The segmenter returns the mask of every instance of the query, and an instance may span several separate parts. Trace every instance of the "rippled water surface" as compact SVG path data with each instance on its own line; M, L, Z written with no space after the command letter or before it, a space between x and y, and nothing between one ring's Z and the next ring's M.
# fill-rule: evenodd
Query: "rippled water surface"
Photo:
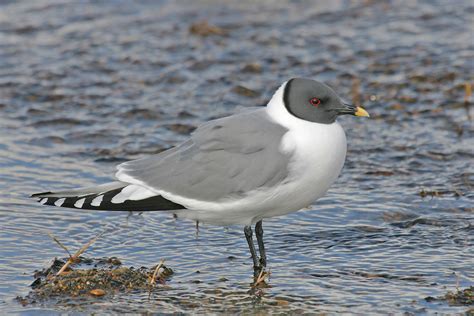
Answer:
M187 4L170 1L70 1L2 1L0 11L0 312L56 311L111 312L297 312L414 313L429 312L458 313L473 308L423 300L428 296L441 296L458 285L462 288L473 284L474 222L474 129L468 106L464 102L464 86L473 77L473 6L471 1L302 1L221 2L208 0ZM252 280L251 264L241 226L225 228L201 225L198 237L193 222L177 221L165 213L88 212L41 206L26 197L32 192L92 185L111 180L116 164L171 147L181 141L201 122L233 113L239 106L263 105L282 82L293 76L310 77L327 82L347 99L364 104L372 116L370 120L346 117L341 120L348 135L348 157L342 175L326 196L306 210L264 222L272 286L253 296L249 291ZM55 256L64 257L64 252L46 235L49 230L73 250L104 229L108 232L87 251L88 256L117 256L128 266L151 266L163 259L176 273L150 300L147 293L128 293L94 299L63 299L22 306L14 298L29 293L33 271L48 266Z

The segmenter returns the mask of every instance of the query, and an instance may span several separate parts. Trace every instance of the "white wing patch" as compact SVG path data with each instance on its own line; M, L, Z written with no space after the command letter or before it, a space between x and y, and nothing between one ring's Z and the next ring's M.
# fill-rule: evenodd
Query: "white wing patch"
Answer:
M85 201L85 198L82 198L78 200L74 203L74 207L78 208L82 208L83 205Z
M99 207L103 200L104 195L100 195L98 196L92 200L91 205L94 206Z
M59 207L63 205L62 204L65 202L65 198L62 198L58 199L58 200L54 202L54 205Z
M127 186L121 190L121 192L116 195L112 198L111 202L115 204L119 204L124 202L127 200L133 200L133 201L146 199L147 198L152 197L157 195L158 194L142 186L132 184Z

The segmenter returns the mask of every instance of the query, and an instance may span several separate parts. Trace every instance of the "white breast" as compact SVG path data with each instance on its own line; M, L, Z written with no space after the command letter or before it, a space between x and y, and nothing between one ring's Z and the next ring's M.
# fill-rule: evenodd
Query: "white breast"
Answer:
M281 187L279 196L282 198L277 207L267 213L265 217L281 215L300 209L309 205L314 201L324 195L340 174L345 160L346 152L346 139L345 134L341 126L336 122L332 124L319 124L315 123L303 124L300 127L291 129L285 136L283 144L283 148L293 151L293 159L291 160L289 177L284 185Z
M346 138L342 127L336 122L332 124L320 124L299 119L288 113L282 102L284 84L277 91L267 106L267 111L271 118L289 129L282 140L280 151L291 153L292 159L290 163L288 176L280 185L260 191L251 192L247 198L217 203L193 200L186 204L179 202L190 210L177 210L178 216L211 223L224 225L237 224L248 225L264 218L286 214L300 209L307 206L320 197L323 196L339 175L344 163L346 152ZM164 193L164 197L173 200L174 196Z

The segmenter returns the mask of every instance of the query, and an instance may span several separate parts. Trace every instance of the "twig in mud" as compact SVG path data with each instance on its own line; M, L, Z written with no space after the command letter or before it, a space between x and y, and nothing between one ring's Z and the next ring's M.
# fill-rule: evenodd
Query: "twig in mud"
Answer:
M70 252L65 245L62 244L51 232L47 232L48 236L59 245L62 249L66 251L70 258L72 256Z
M269 276L270 276L270 270L267 274L264 269L262 269L259 275L255 281L252 287L255 288L259 286L262 282L264 282L266 277Z
M77 258L85 252L95 241L105 233L105 231L103 231L95 237L90 240L89 242L84 245L73 255L69 257L69 258L59 271L57 272L56 276L58 276L62 274L67 268L70 264L77 260Z
M164 259L162 259L155 269L151 279L150 282L149 290L149 294L148 298L150 299L150 298L152 294L152 290L154 289L157 276L159 275L159 271L164 265Z
M155 269L151 279L150 282L150 284L153 288L156 281L156 278L159 273L159 270L162 266L163 268L164 263L164 259L162 259Z

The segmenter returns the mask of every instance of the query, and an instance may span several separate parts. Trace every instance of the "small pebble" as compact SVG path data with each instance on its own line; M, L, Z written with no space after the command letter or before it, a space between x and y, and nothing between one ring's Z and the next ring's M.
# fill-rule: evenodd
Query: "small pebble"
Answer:
M285 306L289 305L289 302L285 300L279 299L276 300L277 306Z
M192 34L201 36L220 35L226 35L227 33L225 30L217 26L210 24L206 21L201 21L192 24L189 29L189 32Z
M99 296L103 296L107 293L104 290L100 289L94 289L89 292L89 294L90 294L94 296L101 297Z
M260 64L256 63L250 63L246 65L245 65L243 69L241 70L244 72L254 73L258 73L262 72L262 66Z

